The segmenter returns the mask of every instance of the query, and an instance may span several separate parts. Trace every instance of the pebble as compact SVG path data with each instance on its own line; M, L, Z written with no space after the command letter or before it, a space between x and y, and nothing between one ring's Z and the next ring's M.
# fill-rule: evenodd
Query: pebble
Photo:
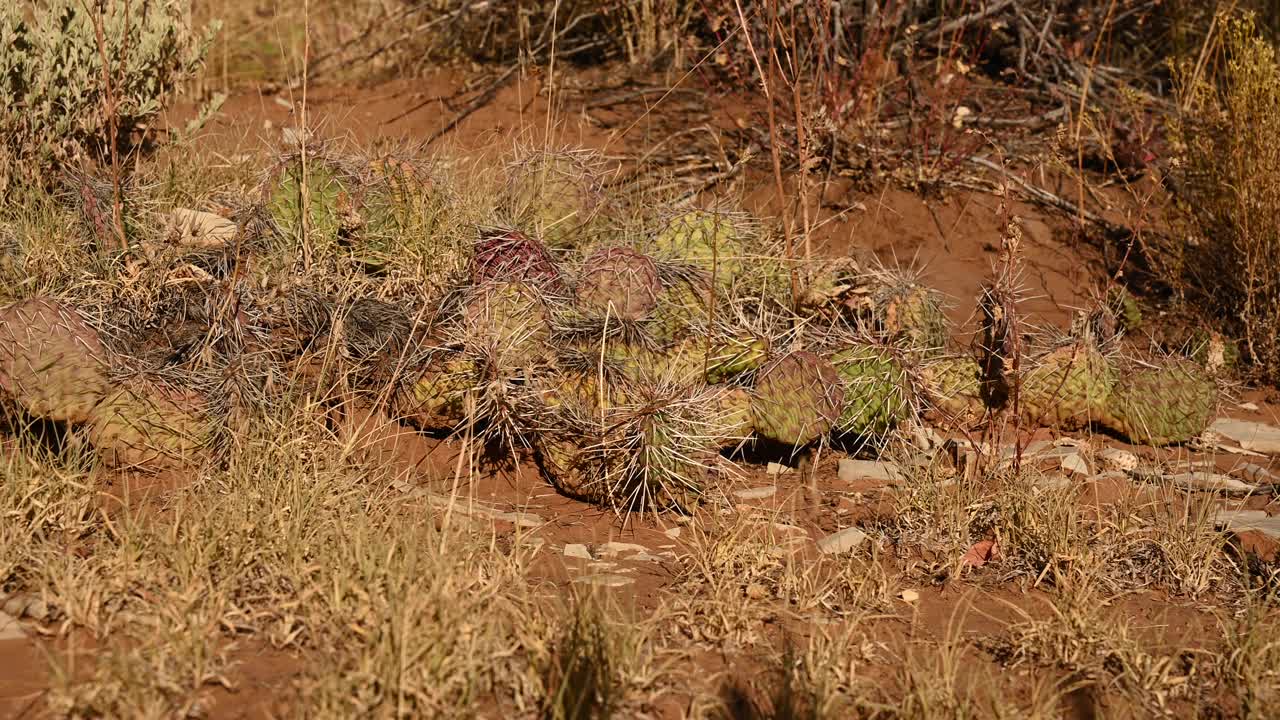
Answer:
M1164 479L1178 486L1186 489L1216 491L1230 493L1242 493L1257 492L1259 488L1226 475L1209 472L1190 472L1168 475L1164 476Z
M602 587L618 587L628 585L634 583L634 579L622 575L610 573L601 573L597 574L587 575L574 579L574 583L579 583Z
M564 556L581 559L590 560L594 559L584 544L565 544L563 552Z
M26 633L21 626L18 620L5 612L0 612L0 641L11 640L20 640L26 638Z
M1256 422L1236 420L1228 418L1219 418L1209 427L1208 431L1229 439L1239 444L1244 450L1272 454L1280 454L1280 428Z
M1256 412L1260 410L1259 406L1252 402L1246 402L1238 405L1240 409L1251 412Z
M643 552L648 550L647 546L631 543L610 541L599 547L599 553L603 556L611 556L623 553L628 553Z
M734 491L734 495L739 498L745 500L752 500L765 499L774 496L777 491L776 486L765 486L761 487Z
M771 476L776 476L792 472L794 468L774 462L768 462L766 470L767 474Z
M838 464L838 477L841 482L851 483L861 480L874 480L888 482L899 481L903 479L903 474L900 468L893 463L842 458Z
M1247 481L1259 484L1277 484L1280 479L1267 468L1251 463L1243 463L1231 469L1231 473Z
M899 594L899 598L905 602L910 603L917 603L920 597L918 591L911 589L906 589Z
M41 598L28 594L18 594L9 598L0 609L5 613L16 618L28 618L39 622L45 620L49 613L47 604Z
M827 536L817 542L818 550L825 554L840 554L856 548L867 540L869 536L859 528L850 527Z
M667 537L671 539L676 539L680 536L682 529L681 527L674 527L666 529L662 533Z
M1080 454L1075 451L1061 458L1060 465L1061 469L1069 475L1089 476L1091 473L1088 464Z
M1124 472L1131 472L1137 470L1139 463L1139 459L1137 455L1129 451L1115 448L1106 448L1099 452L1098 456L1101 460L1103 465L1109 469Z

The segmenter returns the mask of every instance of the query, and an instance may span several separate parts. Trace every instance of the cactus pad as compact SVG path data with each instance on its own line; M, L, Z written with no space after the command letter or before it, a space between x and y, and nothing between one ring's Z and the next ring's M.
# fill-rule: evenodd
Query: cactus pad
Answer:
M115 389L94 409L89 438L107 462L113 465L144 468L151 470L182 468L198 464L202 452L212 440L214 427L208 399L200 393L139 375L128 378L114 385Z
M955 421L966 423L976 420L984 411L981 389L981 368L973 358L966 356L933 358L920 369L921 381L929 403Z
M1099 420L1105 427L1126 437L1132 443L1159 446L1184 442L1201 434L1211 422L1218 403L1218 388L1212 378L1201 368L1190 361L1171 358L1153 367L1127 368L1118 375L1119 379L1101 409Z
M413 384L409 396L404 401L402 414L423 429L434 430L452 430L466 420L466 392L474 386L477 370L475 361L460 357L453 357L431 364Z
M551 353L550 327L547 309L536 291L526 284L517 282L496 282L476 287L462 314L468 343L478 344L498 368L519 369L543 364L549 361Z
M765 366L758 374L752 402L752 412L755 429L763 438L786 445L803 446L828 432L839 418L844 406L845 394L839 373L829 361L807 351L795 351Z
M1019 407L1025 421L1030 424L1069 429L1078 429L1097 416L1112 388L1114 378L1106 358L1090 342L1078 341L1057 348L1029 361L1030 369L1024 373L1019 386Z
M695 210L671 218L656 236L654 242L656 257L665 260L692 265L710 277L714 274L718 284L726 284L743 271L745 259L741 226L744 220L725 213Z
M472 284L477 285L493 281L513 281L522 282L554 292L562 291L560 271L543 244L519 231L510 229L484 229L473 249L470 271Z
M663 289L653 259L626 248L615 247L601 250L591 254L584 263L577 290L578 303L599 313L626 320L640 320L647 316L654 308Z
M48 299L33 299L0 309L0 387L31 414L53 420L77 423L89 421L93 408L108 390L107 371L107 352L95 331L77 314L65 306Z
M836 423L836 429L843 433L861 436L882 436L911 415L912 409L907 372L888 349L869 345L854 345L838 352L830 358L844 383L845 401L842 412Z

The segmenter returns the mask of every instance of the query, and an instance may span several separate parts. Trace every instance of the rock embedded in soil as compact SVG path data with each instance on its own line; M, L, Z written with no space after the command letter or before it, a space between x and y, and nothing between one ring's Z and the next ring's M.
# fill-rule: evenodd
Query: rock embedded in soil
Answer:
M1209 426L1208 431L1229 439L1237 443L1245 450L1270 454L1280 454L1280 428L1256 422L1237 420L1229 418L1219 418Z
M599 573L597 574L586 575L575 579L573 583L587 584L599 587L618 587L633 584L635 579L621 575L608 573Z
M850 527L827 536L817 542L818 550L825 554L841 554L856 548L865 542L869 536L859 528Z
M1219 473L1199 471L1188 472L1165 475L1164 480L1184 489L1222 492L1233 494L1243 494L1259 491L1258 487Z
M1125 450L1113 448L1108 448L1099 452L1098 456L1104 466L1109 469L1124 472L1131 472L1137 470L1139 463L1139 459L1137 455L1131 452Z
M1063 471L1070 475L1089 476L1091 472L1088 464L1080 454L1074 452L1065 456L1061 459L1060 466Z
M1253 510L1225 510L1219 512L1215 519L1215 524L1234 535L1244 550L1252 553L1269 562L1275 562L1280 554L1280 517L1268 515L1265 511Z
M563 550L564 557L583 559L589 561L594 559L584 544L566 544Z
M904 479L904 474L896 464L888 462L858 460L847 458L841 458L838 463L838 477L841 482L851 483L863 480L873 480L887 482L896 482Z
M756 488L738 490L733 493L735 497L744 500L754 500L765 499L774 496L777 491L776 486L765 486Z

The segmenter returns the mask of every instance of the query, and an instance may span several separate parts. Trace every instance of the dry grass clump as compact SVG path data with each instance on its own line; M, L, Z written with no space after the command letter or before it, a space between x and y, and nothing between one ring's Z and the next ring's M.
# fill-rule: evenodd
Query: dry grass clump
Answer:
M1185 243L1173 246L1166 275L1193 300L1204 299L1228 332L1242 337L1249 357L1273 383L1280 379L1280 339L1275 330L1280 320L1280 145L1274 139L1280 135L1280 63L1275 46L1260 36L1253 16L1240 19L1222 18L1225 30L1210 46L1214 51L1214 65L1179 65L1179 113L1172 119L1172 137L1177 151L1173 177L1188 227Z

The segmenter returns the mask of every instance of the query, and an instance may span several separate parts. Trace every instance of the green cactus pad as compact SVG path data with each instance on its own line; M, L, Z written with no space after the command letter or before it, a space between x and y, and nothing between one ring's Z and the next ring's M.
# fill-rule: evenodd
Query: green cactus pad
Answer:
M312 243L336 241L342 233L351 230L361 222L352 197L354 183L336 165L326 159L316 156L307 158L305 175L301 157L290 158L281 168L270 195L267 208L276 227L288 237L301 237L303 222L302 188L304 177L307 194L306 212L308 237Z
M89 420L93 409L108 391L107 368L107 352L98 335L80 316L65 306L48 299L33 299L0 309L0 387L28 412L36 416L58 421L81 423Z
M861 436L882 436L911 415L912 407L907 372L888 349L865 344L851 346L834 354L830 359L844 383L845 401L843 410L836 423L836 429L843 433Z
M882 286L874 299L874 309L876 324L886 337L906 349L923 352L935 352L945 347L949 332L949 324L943 309L941 299L935 291L915 283Z
M754 431L751 394L745 388L730 386L720 386L715 388L713 411L714 434L719 447L734 447L750 437Z
M706 382L716 384L724 382L744 373L759 369L767 358L769 345L766 340L753 336L745 335L713 343L707 352Z
M114 384L115 389L94 408L89 438L108 464L153 470L185 468L199 463L208 444L212 440L214 427L208 399L198 392L140 376L135 376Z
M1089 342L1074 342L1027 361L1031 368L1024 373L1019 386L1018 404L1024 421L1029 424L1066 429L1078 429L1088 424L1097 415L1112 389L1114 377L1106 358Z
M727 284L740 274L746 261L743 244L742 219L723 213L700 210L695 210L671 218L654 239L655 255L659 259L692 265L710 277L714 274L717 284Z
M817 439L829 431L840 416L844 407L845 395L840 375L828 360L806 351L795 351L767 365L758 373L752 401L753 423L758 434L768 440L787 445L803 446Z
M473 360L460 357L452 357L431 364L413 384L409 396L405 399L402 414L426 430L451 430L466 421L466 392L475 385L477 374L477 366Z
M579 245L587 239L604 203L601 187L602 181L599 170L586 154L572 152L547 152L533 154L508 167L508 184L503 203L512 221L553 248L567 248Z
M981 394L981 368L973 358L965 356L931 358L921 369L920 376L929 403L954 421L968 423L980 417L985 410Z
M1099 420L1103 426L1126 437L1132 443L1159 446L1185 442L1201 434L1210 424L1217 407L1219 395L1217 385L1204 369L1189 361L1171 358L1155 366L1127 367L1117 373L1118 380L1101 409Z
M551 360L551 333L547 309L537 293L528 285L518 282L496 282L476 287L464 310L465 331L470 341L483 345L499 367L505 369L519 369L545 364Z

